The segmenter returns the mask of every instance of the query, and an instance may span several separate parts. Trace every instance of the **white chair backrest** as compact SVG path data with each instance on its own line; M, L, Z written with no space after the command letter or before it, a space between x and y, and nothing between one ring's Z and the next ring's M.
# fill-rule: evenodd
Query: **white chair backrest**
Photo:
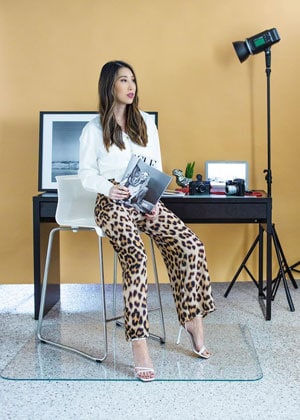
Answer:
M84 189L78 176L76 175L68 175L64 176L56 176L57 183L58 199L58 203L55 218L58 224L62 226L81 227L91 227L95 228L96 224L94 218L94 211L96 198L97 194Z

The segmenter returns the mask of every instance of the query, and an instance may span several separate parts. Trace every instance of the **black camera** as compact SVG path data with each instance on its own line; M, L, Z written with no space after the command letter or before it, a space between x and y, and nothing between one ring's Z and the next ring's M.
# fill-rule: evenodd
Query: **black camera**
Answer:
M210 194L210 182L208 181L202 181L202 175L199 174L196 176L197 180L195 181L191 181L189 184L189 193L190 195L205 194Z
M243 179L237 178L233 180L226 181L225 188L226 195L244 196L245 192L245 180Z

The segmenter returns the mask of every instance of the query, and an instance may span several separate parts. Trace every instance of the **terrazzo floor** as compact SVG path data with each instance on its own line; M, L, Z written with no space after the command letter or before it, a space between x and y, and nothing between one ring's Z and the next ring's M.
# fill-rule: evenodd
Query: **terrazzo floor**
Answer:
M295 420L300 418L300 320L299 316L300 304L300 291L289 285L296 312L290 312L283 286L280 286L272 306L272 321L265 321L257 297L257 289L252 282L237 282L227 298L222 297L228 285L224 283L213 283L213 291L217 306L217 311L209 315L205 321L205 328L210 346L214 345L220 333L217 354L222 347L222 335L225 348L231 340L227 335L235 332L238 326L243 326L249 332L262 375L253 380L244 376L233 380L213 380L205 378L200 381L175 379L171 381L161 380L146 384L133 380L98 380L90 381L83 377L80 381L61 378L37 380L28 377L29 369L21 380L0 378L0 419L97 419L188 419L279 419ZM33 285L0 285L0 327L1 337L0 348L1 354L0 371L4 372L10 364L23 354L19 351L33 338L37 322L33 318ZM162 285L162 296L167 332L167 338L176 321L171 293L168 285ZM80 298L88 311L90 304L89 298L78 296L78 285L63 285L62 290L68 298L67 305L73 306ZM154 353L156 344L149 343L150 350ZM73 360L72 369L76 372L77 364ZM237 358L240 352L233 345L232 349L237 352ZM61 309L68 310L62 303ZM24 364L28 368L26 361L20 359Z

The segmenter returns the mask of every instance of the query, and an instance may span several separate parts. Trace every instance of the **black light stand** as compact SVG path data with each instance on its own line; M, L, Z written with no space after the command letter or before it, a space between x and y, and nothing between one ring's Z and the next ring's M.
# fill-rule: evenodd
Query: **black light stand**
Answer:
M286 275L287 274L292 283L294 288L298 288L297 284L288 265L281 245L275 228L275 224L272 224L272 230L271 235L276 253L277 258L279 265L279 269L276 278L272 282L272 300L274 300L276 294L281 280L283 281L284 286L287 298L291 312L295 310L288 286ZM267 183L267 192L269 197L272 197L272 182L271 159L271 128L270 117L271 113L270 88L271 62L271 49L269 46L265 51L265 56L267 84L267 148L268 164L268 168L264 170L266 174L265 178Z
M265 179L267 183L267 193L268 197L272 198L272 182L271 159L271 145L270 90L271 58L271 50L270 46L275 42L280 40L277 30L273 29L257 35L251 38L247 39L245 43L240 42L234 43L234 46L241 62L242 62L248 57L249 53L254 54L258 52L265 51L266 72L267 80L267 146L268 168L264 170L265 175ZM275 224L272 223L272 227L269 233L275 249L279 267L277 275L272 281L271 298L274 300L281 281L283 282L288 303L291 311L295 311L294 305L291 296L287 280L287 275L295 288L298 288L297 284L289 267L281 245L275 228ZM260 288L258 283L255 278L246 265L247 262L257 245L261 246L263 232L268 228L260 224L260 231L228 287L223 297L227 297L230 291L242 270L245 269L257 287ZM264 50L260 49L264 41L268 45ZM264 292L263 297L265 298Z

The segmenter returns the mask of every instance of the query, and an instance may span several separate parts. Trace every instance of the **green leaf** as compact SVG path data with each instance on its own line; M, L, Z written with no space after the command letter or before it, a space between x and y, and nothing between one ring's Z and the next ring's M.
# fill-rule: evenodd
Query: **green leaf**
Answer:
M192 179L193 177L195 162L195 161L191 162L188 162L186 166L185 173L185 177Z

